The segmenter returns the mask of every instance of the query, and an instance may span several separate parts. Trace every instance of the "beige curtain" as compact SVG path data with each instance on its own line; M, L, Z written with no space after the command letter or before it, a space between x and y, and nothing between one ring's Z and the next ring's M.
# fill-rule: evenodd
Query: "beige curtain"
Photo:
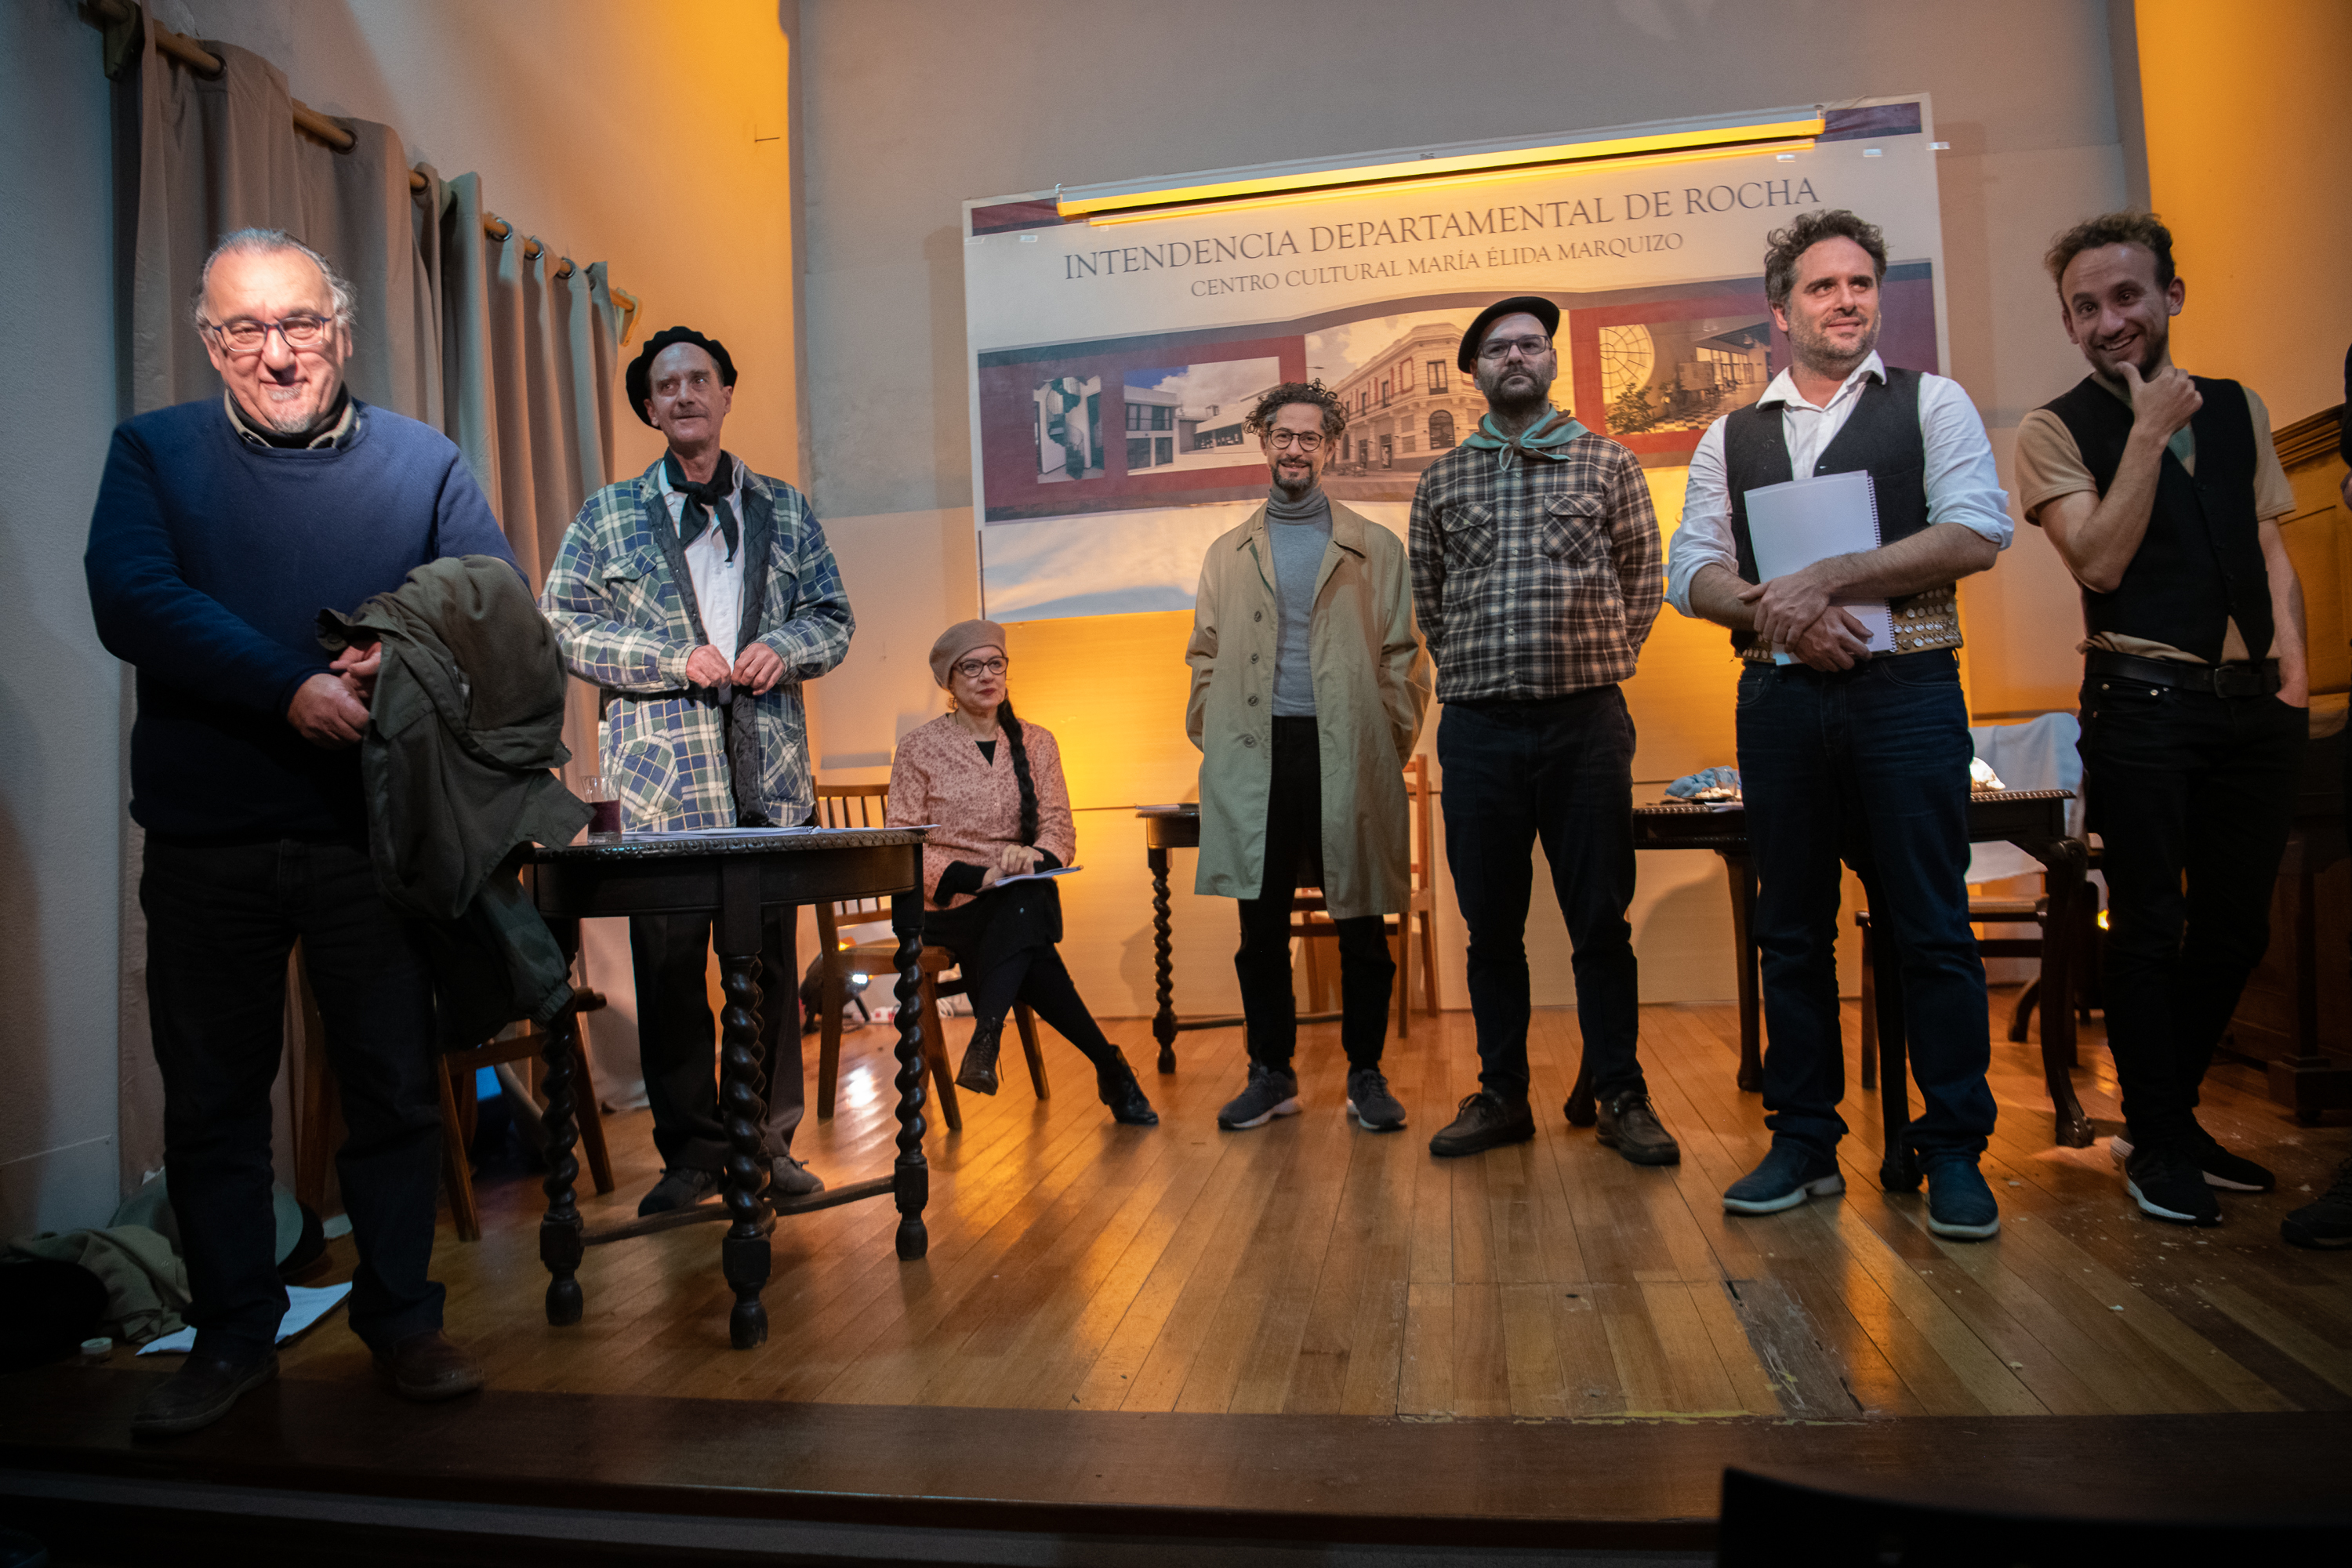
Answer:
M478 175L467 174L447 182L440 222L446 316L442 345L447 432L463 450L505 527L511 547L535 588L541 585L571 523L591 492L606 482L612 465L618 380L618 319L602 263L563 269L560 246L543 244L534 259L520 229L499 240L485 231L486 202ZM616 1107L644 1103L635 1023L634 986L624 921L590 921L583 931L582 982L606 995L608 1007L586 1017L593 1075L601 1100ZM595 689L572 681L564 735L573 759L563 772L575 789L597 770Z
M346 379L359 398L443 428L461 446L534 586L542 581L565 528L589 491L604 482L614 446L617 321L601 263L558 277L559 255L526 258L522 234L502 244L485 237L478 179L469 174L446 184L427 167L421 194L412 187L407 153L392 127L346 120L356 143L340 153L294 131L289 82L267 59L230 45L202 40L226 68L209 80L160 53L142 25L113 58L120 388L123 416L220 394L220 384L188 316L204 259L223 234L246 226L283 228L327 256L355 288L355 332ZM145 994L145 928L137 896L142 835L124 816L118 1034L121 1186L127 1194L163 1163L162 1091L152 1056ZM625 942L604 933L590 942L592 982L614 997L614 1018L598 1026L600 1062L610 1039L614 1068L598 1081L626 1098L638 1079ZM275 1149L280 1179L296 1184L290 1106L301 1102L303 1050L293 1048L278 1084ZM593 766L593 710L576 699L567 736L576 757ZM300 1007L289 991L289 1042L304 1038ZM124 756L133 698L124 672Z

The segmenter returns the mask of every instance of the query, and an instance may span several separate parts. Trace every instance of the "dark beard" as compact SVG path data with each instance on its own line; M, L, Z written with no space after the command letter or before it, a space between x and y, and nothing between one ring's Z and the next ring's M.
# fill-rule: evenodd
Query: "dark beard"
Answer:
M1801 337L1792 331L1790 335L1792 351L1814 372L1841 378L1850 374L1874 352L1883 324L1883 317L1872 321L1868 334L1850 357L1830 353L1827 334L1808 330Z
M1496 387L1481 387L1496 417L1507 421L1523 419L1548 406L1549 384L1530 377L1531 390L1505 392Z

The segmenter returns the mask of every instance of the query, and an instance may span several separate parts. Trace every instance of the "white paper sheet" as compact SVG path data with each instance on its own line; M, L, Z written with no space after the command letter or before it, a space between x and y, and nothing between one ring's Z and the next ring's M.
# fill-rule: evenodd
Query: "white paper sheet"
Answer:
M1083 866L1074 865L1013 876L1000 876L992 886L1000 887L1024 881L1057 878L1072 874L1083 869Z
M1796 479L1748 491L1745 498L1749 534L1761 582L1798 572L1828 556L1872 551L1882 544L1873 482L1867 472L1855 471ZM1867 629L1867 647L1874 653L1892 653L1895 646L1891 615L1885 600L1849 603L1841 605ZM1790 663L1793 657L1776 646L1776 661Z
M288 1287L289 1306L279 1326L277 1342L281 1345L308 1329L352 1291L351 1282L319 1288ZM197 1331L190 1326L173 1334L160 1337L141 1347L138 1353L142 1355L164 1352L187 1353L193 1351Z

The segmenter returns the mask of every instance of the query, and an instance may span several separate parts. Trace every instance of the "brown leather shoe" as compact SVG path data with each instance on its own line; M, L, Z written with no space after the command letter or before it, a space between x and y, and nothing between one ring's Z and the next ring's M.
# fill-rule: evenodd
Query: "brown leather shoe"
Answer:
M477 1360L437 1330L414 1334L373 1352L378 1374L396 1392L407 1399L428 1403L450 1399L481 1388L486 1377Z

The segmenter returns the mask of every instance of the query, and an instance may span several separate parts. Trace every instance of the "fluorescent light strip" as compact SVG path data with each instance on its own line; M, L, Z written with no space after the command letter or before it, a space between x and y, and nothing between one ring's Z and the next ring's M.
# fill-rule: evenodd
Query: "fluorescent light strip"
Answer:
M1302 171L1195 184L1064 197L1055 204L1065 220L1116 212L1309 192L1344 185L1364 187L1455 174L1496 174L1537 166L1603 162L1647 153L1679 151L1730 151L1744 145L1818 136L1824 121L1817 117L1757 125L1667 132L1538 148L1523 148L1320 171Z
M1096 214L1088 218L1089 226L1106 226L1357 198L1364 195L1528 180L1557 175L1564 166L1556 163L1534 168L1514 168L1384 183L1222 201ZM1615 171L1714 161L1733 153L1776 153L1790 157L1814 145L1812 137L1648 154L1622 155L1591 162Z

